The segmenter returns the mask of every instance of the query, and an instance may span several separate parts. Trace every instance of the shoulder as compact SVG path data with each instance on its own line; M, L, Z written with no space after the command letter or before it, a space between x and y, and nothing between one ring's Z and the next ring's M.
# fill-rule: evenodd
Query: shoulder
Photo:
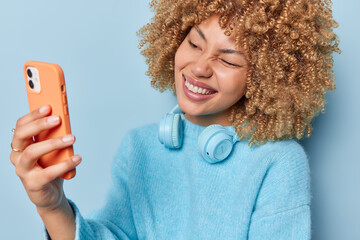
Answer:
M286 159L289 161L293 160L307 161L307 156L304 149L301 144L297 141L293 139L277 141L267 142L264 144L258 146L248 147L249 154L255 154L259 156L267 159L270 166L276 162L283 161Z
M278 173L281 171L284 175L288 174L293 175L293 177L297 176L301 178L308 179L310 170L309 169L309 164L307 155L302 145L295 140L286 140L284 141L275 142L271 145L273 145L273 149L271 152L271 159L269 169L277 172Z
M311 204L311 181L309 167L306 155L300 153L302 152L302 148L296 147L295 149L300 152L297 154L293 154L281 151L273 156L279 156L273 158L262 178L262 181L258 188L256 200L254 204L252 217L254 220L266 217L275 216L279 217L280 212L282 215L291 213L290 210L298 209L303 206Z
M143 147L150 144L155 142L155 140L158 141L158 124L152 123L154 124L150 124L143 126L131 129L126 133L124 137L120 146L120 147L123 145L127 145L127 147L132 146L142 145Z
M270 142L257 146L249 147L247 143L243 143L242 153L249 159L245 161L249 164L256 166L261 172L263 177L272 177L277 180L282 174L284 178L292 176L294 177L297 176L301 178L308 179L310 170L309 169L309 164L307 155L304 149L300 143L293 139L289 139L291 140L286 140Z
M271 142L267 143L259 147L257 151L263 151L268 153L268 160L262 176L262 181L259 190L258 197L255 208L256 210L263 209L257 214L261 215L265 215L302 205L303 204L309 204L311 200L310 170L307 156L302 146L295 140L283 140L285 141Z
M150 124L136 128L130 130L126 133L125 138L132 139L139 139L139 137L144 138L152 138L157 137L158 131L158 124L152 123L154 124Z
M132 158L136 155L151 148L158 143L158 124L150 124L143 126L132 129L127 132L121 141L120 145L119 145L115 155L116 162L126 159L128 160Z
M122 152L127 151L127 152L135 150L139 148L143 148L150 145L156 142L154 141L158 139L158 124L153 123L155 124L150 124L132 129L127 132L122 140L117 152Z
M259 152L263 152L267 154L279 154L289 152L287 153L300 154L305 154L304 150L301 144L297 141L293 139L289 139L287 140L277 141L269 142L269 141L264 144L250 148L252 150L250 151Z
M268 154L269 159L266 172L264 176L264 180L263 184L268 186L268 189L278 189L279 191L283 190L284 192L295 189L300 188L302 189L304 198L308 198L309 194L310 184L310 171L308 159L303 147L295 140L283 140L285 141L272 142L266 143L263 147L269 155ZM308 201L309 199L305 200Z

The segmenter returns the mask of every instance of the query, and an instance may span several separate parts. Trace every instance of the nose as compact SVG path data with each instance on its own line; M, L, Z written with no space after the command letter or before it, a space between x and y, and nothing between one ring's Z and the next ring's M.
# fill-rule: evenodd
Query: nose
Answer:
M208 60L204 57L206 56L202 56L195 60L191 66L191 71L194 75L195 76L201 78L209 78L212 76L213 72L210 65L209 64Z

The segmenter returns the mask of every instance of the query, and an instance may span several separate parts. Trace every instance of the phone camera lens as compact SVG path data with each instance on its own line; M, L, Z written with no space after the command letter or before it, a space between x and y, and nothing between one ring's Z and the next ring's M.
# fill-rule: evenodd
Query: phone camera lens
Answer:
M29 83L30 88L33 89L34 88L34 84L32 80L30 80Z
M32 77L32 73L30 69L27 69L27 74L29 77L30 79Z

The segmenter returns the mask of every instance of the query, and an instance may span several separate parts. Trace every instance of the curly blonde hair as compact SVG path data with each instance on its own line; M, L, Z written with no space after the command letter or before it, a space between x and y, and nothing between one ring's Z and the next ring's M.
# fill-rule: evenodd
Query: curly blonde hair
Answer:
M146 59L148 70L146 74L152 78L151 85L162 92L170 88L175 94L174 79L174 57L178 48L192 27L199 24L204 20L215 14L220 15L219 26L224 29L226 35L230 35L231 31L235 31L235 46L243 51L249 64L245 96L233 106L229 120L235 128L240 140L248 137L250 146L262 144L268 141L274 141L293 138L302 139L306 130L308 138L312 130L310 122L325 106L325 92L335 89L332 52L340 53L338 37L332 30L339 24L332 18L331 0L180 0L176 1L168 0L154 0L149 4L155 14L149 23L140 29L137 34L140 38L139 48L143 48L141 53Z

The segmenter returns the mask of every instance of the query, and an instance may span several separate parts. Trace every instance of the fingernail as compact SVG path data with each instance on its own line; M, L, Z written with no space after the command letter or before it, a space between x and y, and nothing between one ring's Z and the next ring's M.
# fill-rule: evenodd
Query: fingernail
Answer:
M51 123L55 123L59 121L59 116L51 116L48 118L48 122Z
M81 159L80 156L74 156L72 159L73 162L76 163L80 162Z
M42 113L46 112L49 108L49 106L47 105L43 106L39 109L40 114L41 113Z
M64 142L70 142L74 140L74 136L72 135L67 135L63 137L62 140Z

